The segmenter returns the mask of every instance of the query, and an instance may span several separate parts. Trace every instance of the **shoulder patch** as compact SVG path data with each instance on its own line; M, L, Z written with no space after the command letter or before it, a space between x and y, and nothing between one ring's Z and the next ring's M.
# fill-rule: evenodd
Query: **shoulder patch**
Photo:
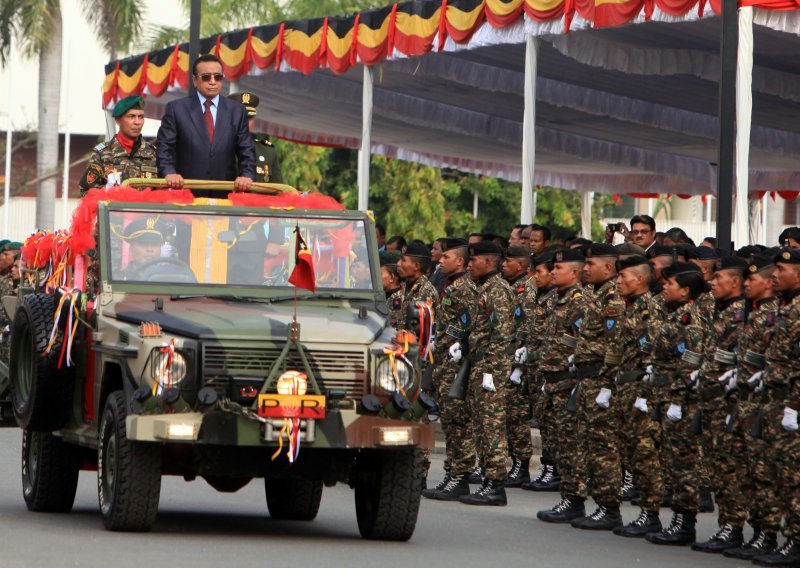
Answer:
M775 323L776 319L776 315L774 311L771 311L767 313L765 321L765 325L768 326L773 326Z
M514 313L515 317L518 318L522 317L523 313L522 308L519 306L517 306Z
M685 352L686 348L685 342L681 342L677 344L676 349L678 352L679 353L683 354Z
M609 332L613 329L616 323L616 321L617 320L608 318L605 320L606 328Z
M682 324L687 325L691 324L692 322L691 314L687 313L685 313L681 316L680 320Z
M745 312L744 308L740 308L735 310L733 317L733 322L736 323L744 322L745 320Z
M110 143L112 141L105 141L107 142L102 142L97 145L93 148L93 151L95 151L99 152L106 148Z
M584 317L579 317L573 322L573 326L577 329L581 329L583 325L584 321Z
M619 310L614 306L607 306L603 311L603 315L607 317L617 318L620 314L620 310Z

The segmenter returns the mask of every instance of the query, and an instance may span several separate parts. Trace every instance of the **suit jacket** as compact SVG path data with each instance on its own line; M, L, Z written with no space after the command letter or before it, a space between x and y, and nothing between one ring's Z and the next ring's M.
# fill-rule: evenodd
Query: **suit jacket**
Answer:
M239 176L255 179L255 150L253 140L248 128L248 117L243 106L239 103L220 96L217 109L213 144L210 143L204 119L202 106L197 95L167 103L157 137L157 164L159 177L177 173L188 179L220 180L232 181Z

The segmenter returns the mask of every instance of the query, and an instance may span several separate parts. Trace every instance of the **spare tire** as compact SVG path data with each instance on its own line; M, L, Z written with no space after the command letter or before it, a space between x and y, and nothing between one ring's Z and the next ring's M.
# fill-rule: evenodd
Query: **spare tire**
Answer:
M74 379L74 368L57 367L64 339L63 329L59 331L56 341L48 354L44 353L49 341L54 322L55 308L55 296L37 293L24 296L14 315L11 338L10 377L11 401L16 420L21 428L39 432L50 432L62 428L68 420L71 407L71 396Z

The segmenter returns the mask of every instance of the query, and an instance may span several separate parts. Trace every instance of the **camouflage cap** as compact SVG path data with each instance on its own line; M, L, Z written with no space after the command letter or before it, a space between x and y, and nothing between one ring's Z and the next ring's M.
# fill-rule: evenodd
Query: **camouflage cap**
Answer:
M226 97L241 104L242 104L247 112L248 116L253 117L257 115L257 108L260 101L258 96L248 91L243 91L231 94Z
M152 245L163 243L165 227L159 215L153 217L149 216L142 216L130 222L125 229L124 236L125 240L131 243Z
M791 264L800 264L800 250L785 247L781 249L781 252L773 257L773 261L777 264L778 263Z
M129 110L134 109L144 110L144 98L140 95L131 95L118 101L113 110L112 114L114 118L118 118L124 116Z
M505 252L505 258L522 258L530 256L531 252L529 247L525 245L514 245L507 248Z

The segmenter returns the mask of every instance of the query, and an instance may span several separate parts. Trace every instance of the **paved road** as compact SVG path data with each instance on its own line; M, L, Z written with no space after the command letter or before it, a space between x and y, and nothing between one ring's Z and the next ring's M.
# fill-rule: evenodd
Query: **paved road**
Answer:
M603 533L594 533L537 522L534 511L552 505L554 494L541 495L517 490L508 491L512 502L506 508L482 508L423 500L416 532L409 543L382 543L362 540L358 533L351 490L344 486L325 489L318 519L310 523L273 521L268 518L262 484L258 479L234 495L217 493L200 479L189 484L178 478L164 478L158 521L153 532L144 534L113 533L105 531L98 511L94 473L82 472L74 512L66 515L28 513L22 497L19 469L20 430L12 428L0 429L0 567L151 567L155 568L267 566L272 567L407 567L419 564L422 568L473 567L512 568L538 566L558 568L581 567L611 567L742 566L740 562L683 549L668 549ZM702 515L700 535L714 531L714 515ZM432 477L440 476L441 456L435 456ZM630 505L623 511L628 519L636 515Z

